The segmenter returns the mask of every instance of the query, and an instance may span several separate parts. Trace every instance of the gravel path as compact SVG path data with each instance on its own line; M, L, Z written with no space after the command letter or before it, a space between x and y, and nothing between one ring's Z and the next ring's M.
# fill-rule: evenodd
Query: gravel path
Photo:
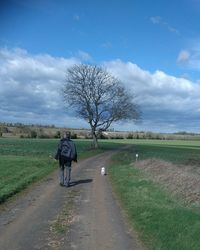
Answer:
M111 151L103 154L81 161L73 166L72 175L73 182L71 187L67 188L58 186L58 173L57 171L51 175L44 181L34 185L21 195L14 201L3 206L0 211L0 250L7 250L55 249L100 250L117 250L140 249L139 244L122 216L120 209L111 189L107 175L101 177L100 172L101 167L107 165L112 154ZM68 226L66 230L61 232L54 230L60 223L58 218Z

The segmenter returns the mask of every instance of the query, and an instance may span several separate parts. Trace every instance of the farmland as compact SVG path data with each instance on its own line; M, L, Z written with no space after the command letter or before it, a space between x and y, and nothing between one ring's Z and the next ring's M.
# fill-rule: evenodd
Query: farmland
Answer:
M132 151L134 156L135 156L136 151L139 155L139 159L141 160L153 158L161 159L167 161L180 164L191 164L200 165L200 141L193 141L171 140L123 140L120 142L127 144L133 144L134 146Z
M200 175L200 141L156 140L147 140L120 139L116 140L100 140L100 149L96 150L91 150L91 140L75 140L79 155L79 159L92 156L103 151L112 149L127 145L130 145L120 153L113 157L113 162L109 169L109 177L127 215L130 223L137 230L139 237L149 249L198 249L200 242L198 237L200 216L200 203L198 185L198 179ZM43 178L53 171L57 168L57 163L51 159L54 154L58 143L58 139L30 139L0 138L0 199L1 203L5 201L28 186L32 183ZM135 157L136 153L139 155L137 163Z
M0 138L0 156L1 154L0 163L0 201L3 202L9 197L23 189L31 183L45 176L57 168L57 163L52 160L52 156L54 156L58 141L58 139L26 139L4 138ZM199 165L200 159L200 142L196 141L180 141L142 140L127 140L101 140L101 149L94 151L90 148L91 144L91 140L77 140L77 146L79 154L79 158L88 157L105 150L125 144L134 144L134 146L131 150L131 154L128 155L134 160L135 154L137 151L140 160L152 158L156 158L177 163Z
M56 151L58 139L25 139L1 138L0 143L0 203L4 202L5 200L27 187L31 183L36 181L44 177L56 169L58 164L52 159ZM117 146L117 144L109 144L105 142L101 144L101 149L97 150L91 150L91 141L87 140L81 141L81 140L76 141L79 159L91 156L98 153L102 152L113 147L113 145Z

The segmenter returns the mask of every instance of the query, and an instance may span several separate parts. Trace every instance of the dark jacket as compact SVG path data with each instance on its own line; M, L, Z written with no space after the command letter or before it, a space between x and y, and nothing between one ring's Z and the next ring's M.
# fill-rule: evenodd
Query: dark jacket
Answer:
M71 161L72 161L72 160L77 162L77 152L75 144L73 141L67 138L62 138L64 139L61 139L58 145L57 153L56 154L54 158L57 160L59 160L61 158L62 148L65 143L67 143L69 146L71 150L71 157L67 160Z

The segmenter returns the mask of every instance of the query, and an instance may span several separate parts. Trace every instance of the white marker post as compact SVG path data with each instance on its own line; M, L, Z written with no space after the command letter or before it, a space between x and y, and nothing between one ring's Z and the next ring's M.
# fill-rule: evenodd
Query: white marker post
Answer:
M136 154L136 162L138 160L138 156L139 156L137 152Z

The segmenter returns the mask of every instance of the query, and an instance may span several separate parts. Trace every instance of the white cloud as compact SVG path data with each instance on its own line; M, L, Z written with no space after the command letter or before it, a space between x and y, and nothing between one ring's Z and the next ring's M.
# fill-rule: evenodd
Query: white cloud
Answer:
M152 16L151 18L150 16L150 21L155 25L159 25L165 27L169 32L174 33L177 35L180 35L180 32L175 28L171 26L168 22L164 21L162 17L158 16Z
M177 58L177 62L179 65L180 66L189 70L194 70L199 71L200 69L200 40L198 39L197 39L189 42L188 48L180 51L178 56Z
M159 16L152 16L154 17L150 17L150 21L154 24L158 24L161 23L162 18Z
M200 114L199 110L200 106L200 87L198 84L183 78L178 78L168 75L163 72L158 70L153 73L151 73L140 68L137 65L130 62L126 63L119 60L109 62L105 62L105 65L108 69L111 72L127 85L127 86L136 96L135 100L142 108L144 115L144 123L141 127L144 127L144 124L150 124L149 131L153 128L160 131L161 130L166 131L170 120L173 119L174 129L177 130L192 129L193 123L199 124L199 118ZM172 125L168 130L172 131Z
M32 55L28 54L26 50L16 49L11 50L5 49L0 49L0 56L0 114L1 120L19 120L23 122L27 120L31 122L35 121L37 123L59 123L66 120L64 113L63 101L60 94L60 90L64 82L66 69L71 66L77 63L80 63L80 59L74 58L56 58L46 54Z
M80 57L66 58L56 58L46 54L32 55L25 50L17 49L10 50L6 49L0 49L0 116L2 121L16 121L30 123L52 124L73 127L86 127L88 123L73 117L71 112L65 110L60 90L64 82L66 69L74 64L81 62ZM166 132L182 130L194 131L200 128L200 85L184 78L177 78L158 70L153 73L142 69L137 65L131 62L124 62L120 60L113 60L102 64L115 76L119 78L135 95L135 100L141 107L143 114L143 123L139 125L125 124L116 125L116 128L128 129L164 131Z
M74 14L73 19L73 20L78 21L80 20L80 16L78 14Z
M79 50L77 54L76 55L81 61L85 61L85 62L93 60L92 59L92 57L86 52Z
M177 63L183 64L181 63L187 63L189 61L190 57L191 56L189 51L187 50L181 50L179 53L178 57L177 58Z
M106 48L108 49L112 47L112 43L108 41L103 43L102 42L101 47Z

